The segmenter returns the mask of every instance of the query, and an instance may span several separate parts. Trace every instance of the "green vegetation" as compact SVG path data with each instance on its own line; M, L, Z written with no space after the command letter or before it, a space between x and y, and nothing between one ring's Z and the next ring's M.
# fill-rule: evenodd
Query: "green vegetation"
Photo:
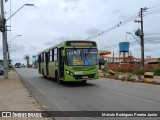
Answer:
M120 72L125 73L132 73L134 71L130 70L118 70L115 72L119 72L122 73Z
M149 69L150 71L154 72L154 75L159 76L160 76L160 65L157 65L159 66Z
M141 68L140 68L133 70L133 72L131 73L138 75L143 75L144 74L144 70Z

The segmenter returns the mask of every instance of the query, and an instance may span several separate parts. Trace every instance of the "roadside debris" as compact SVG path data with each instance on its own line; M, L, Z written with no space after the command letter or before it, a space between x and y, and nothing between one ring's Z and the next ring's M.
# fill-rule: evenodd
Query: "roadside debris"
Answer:
M137 74L126 73L122 73L114 72L116 71L109 69L111 70L107 70L105 71L99 70L99 73L100 77L107 78L111 79L124 81L137 82L146 83L151 84L160 85L160 82L154 81L154 78L151 82L151 79L150 81L144 80L147 78L144 77L143 79L143 76L135 75Z

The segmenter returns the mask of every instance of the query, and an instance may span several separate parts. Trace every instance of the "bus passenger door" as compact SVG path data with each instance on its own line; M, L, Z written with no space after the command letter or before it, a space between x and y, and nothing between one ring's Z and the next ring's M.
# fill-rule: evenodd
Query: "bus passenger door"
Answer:
M58 48L58 60L59 58L58 63L59 67L58 65L59 69L59 76L61 80L64 76L64 61L63 57L62 52L64 48L62 47L60 48Z
M40 74L41 72L41 55L42 54L38 55L38 68Z
M49 52L46 52L45 54L46 66L46 76L48 76L48 68L49 58L48 60L49 56Z

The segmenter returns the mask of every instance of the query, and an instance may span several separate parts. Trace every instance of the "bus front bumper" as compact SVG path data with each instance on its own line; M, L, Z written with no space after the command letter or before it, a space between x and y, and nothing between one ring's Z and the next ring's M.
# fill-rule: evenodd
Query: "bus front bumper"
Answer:
M66 73L65 74L65 79L62 81L71 82L80 82L86 80L94 80L99 79L99 74L98 73L83 75L72 75L72 76Z

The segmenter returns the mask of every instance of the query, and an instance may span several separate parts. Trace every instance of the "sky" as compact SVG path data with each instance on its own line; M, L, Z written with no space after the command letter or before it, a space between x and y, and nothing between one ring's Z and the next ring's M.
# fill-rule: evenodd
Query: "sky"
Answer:
M8 30L7 35L9 47L10 55L13 64L18 62L27 64L26 63L23 56L28 55L31 57L30 63L32 63L32 56L43 50L60 42L66 40L84 40L88 39L96 41L99 49L114 51L115 56L119 56L119 46L118 46L120 42L130 42L130 48L129 50L134 57L141 58L141 47L137 41L141 41L139 37L135 36L135 31L141 27L139 23L134 22L134 20L140 20L139 13L141 8L148 8L144 13L143 22L144 20L144 30L145 52L144 50L145 57L150 56L153 58L160 58L160 0L11 0L7 0L9 1L4 3L5 7L5 17L8 18L17 11L21 6L22 8L18 12L7 21ZM3 59L2 44L2 36L0 36L0 59ZM34 6L22 6L27 3L30 4L34 4ZM133 17L134 15L138 17L131 19L127 19ZM133 34L127 34L126 32L129 32ZM109 29L114 27L115 25L115 29Z

